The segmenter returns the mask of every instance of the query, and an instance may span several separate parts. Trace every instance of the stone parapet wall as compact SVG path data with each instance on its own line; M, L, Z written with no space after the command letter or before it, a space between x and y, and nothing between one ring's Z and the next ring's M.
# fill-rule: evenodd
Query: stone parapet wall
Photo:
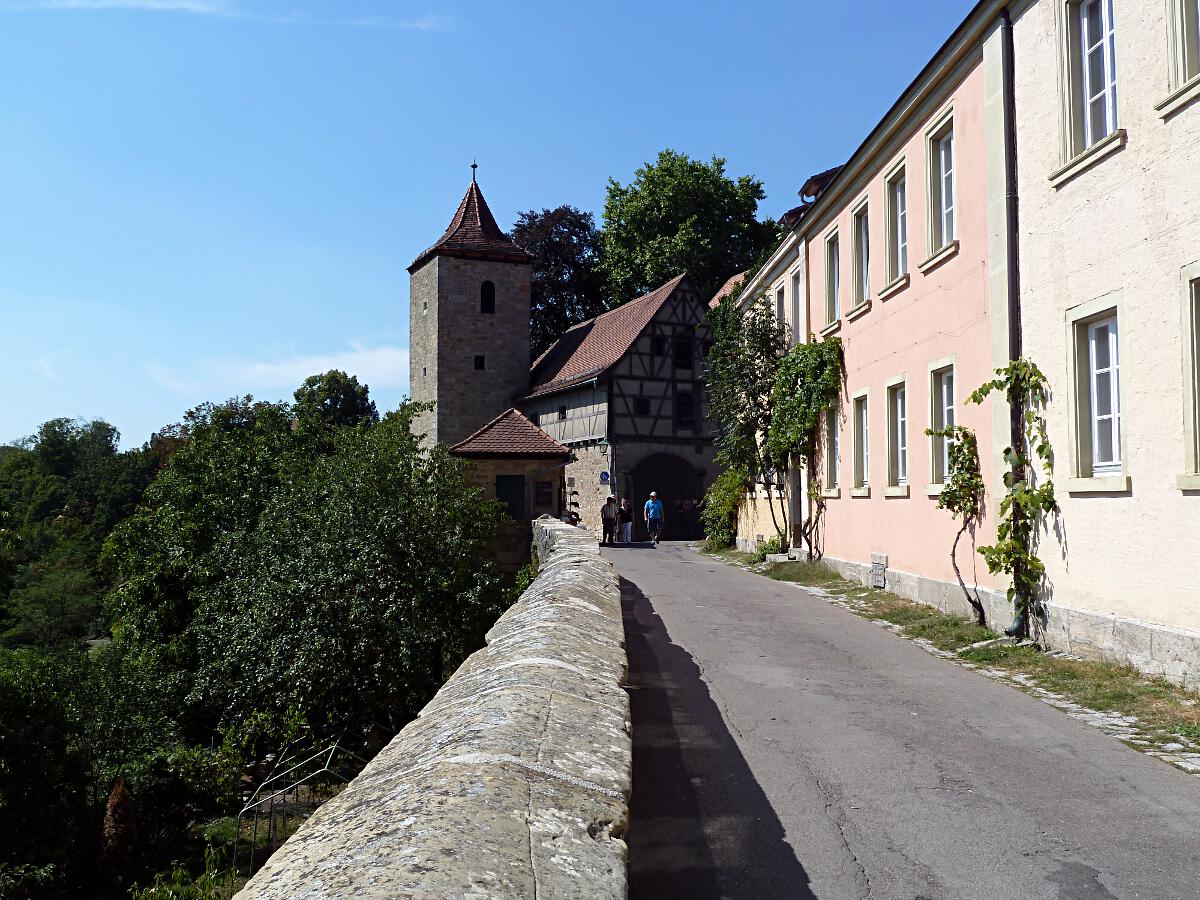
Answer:
M627 672L618 580L611 566L599 557L594 534L543 518L533 525L541 565L538 578L487 634L487 646L470 657L425 707L341 794L322 806L237 895L248 900L295 898L623 898L627 895L625 831L631 785L631 751L628 696L623 688Z

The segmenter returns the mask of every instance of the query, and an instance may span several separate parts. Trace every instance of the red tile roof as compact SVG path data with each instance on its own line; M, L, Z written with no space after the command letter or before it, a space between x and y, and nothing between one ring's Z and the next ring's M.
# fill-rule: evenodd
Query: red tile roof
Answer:
M473 180L446 231L438 241L418 256L407 270L411 272L423 265L431 258L438 255L464 258L522 263L531 262L532 256L513 242L498 226L476 182Z
M729 278L708 303L710 308L714 308L740 284L747 274L746 270Z
M471 458L488 457L531 458L564 457L571 455L569 448L552 438L516 409L508 409L467 438L449 448L452 455Z
M531 368L531 397L553 392L585 382L603 373L620 359L667 300L688 276L685 272L644 296L626 303L571 328L551 347L536 360Z

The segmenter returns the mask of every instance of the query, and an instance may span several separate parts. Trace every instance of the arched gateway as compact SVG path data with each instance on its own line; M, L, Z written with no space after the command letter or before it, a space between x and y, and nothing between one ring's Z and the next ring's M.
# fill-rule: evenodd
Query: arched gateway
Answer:
M696 540L704 537L699 518L699 506L704 490L703 471L684 458L670 453L657 453L642 460L628 475L625 496L629 496L634 510L634 540L644 540L648 538L642 516L642 507L652 490L657 492L664 507L664 540Z

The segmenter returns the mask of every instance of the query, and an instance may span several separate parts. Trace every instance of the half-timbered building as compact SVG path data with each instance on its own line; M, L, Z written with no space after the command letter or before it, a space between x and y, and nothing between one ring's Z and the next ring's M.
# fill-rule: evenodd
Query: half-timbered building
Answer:
M530 393L521 400L521 409L551 437L572 448L572 460L565 468L566 496L589 528L599 528L599 509L608 496L628 497L635 508L635 535L640 532L639 508L653 489L664 502L667 538L699 538L698 505L715 472L703 377L703 360L710 341L706 306L690 277L683 273L650 293L571 328L532 365Z

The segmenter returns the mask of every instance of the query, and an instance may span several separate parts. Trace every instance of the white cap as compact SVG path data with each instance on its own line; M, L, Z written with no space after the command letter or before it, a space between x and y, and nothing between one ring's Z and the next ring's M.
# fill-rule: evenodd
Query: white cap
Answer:
M657 497L657 495L656 491L651 491L650 494L651 497Z

